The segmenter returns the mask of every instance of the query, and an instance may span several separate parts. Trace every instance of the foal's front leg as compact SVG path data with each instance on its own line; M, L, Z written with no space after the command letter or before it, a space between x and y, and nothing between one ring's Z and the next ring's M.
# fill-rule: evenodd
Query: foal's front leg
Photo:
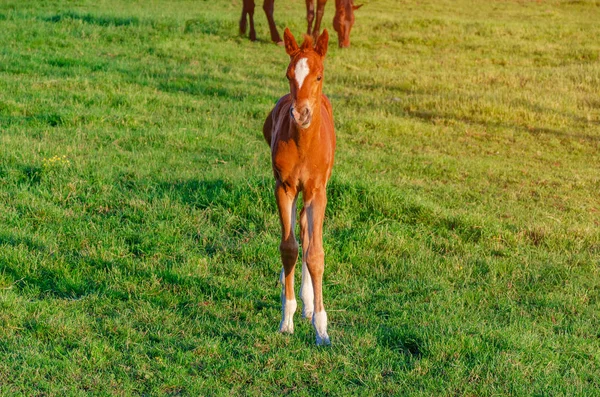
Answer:
M316 332L316 345L330 345L330 340L327 331L327 315L324 308L322 290L322 279L324 271L324 253L322 241L322 229L327 201L325 187L324 185L307 193L304 204L306 213L309 244L305 259L308 271L312 280L312 284L314 293L314 312L312 318L312 323Z
M311 277L307 265L306 260L310 243L310 238L306 208L303 208L300 214L300 226L302 250L302 276L300 294L303 304L302 313L302 317L312 321L313 311L314 313L314 294Z
M295 190L285 186L278 181L276 185L275 194L279 213L282 232L280 247L279 246L283 267L281 275L282 287L281 299L282 303L282 322L281 320L279 331L283 333L293 333L294 329L293 320L293 316L297 307L294 291L294 270L298 255L298 244L295 238L294 232L296 217L296 205L297 193Z

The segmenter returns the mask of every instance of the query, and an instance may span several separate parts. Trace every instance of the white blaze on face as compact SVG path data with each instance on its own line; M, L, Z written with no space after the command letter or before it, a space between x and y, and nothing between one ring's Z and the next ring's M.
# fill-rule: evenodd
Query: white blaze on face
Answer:
M296 63L295 72L295 77L298 83L299 90L302 87L304 80L309 73L310 71L307 58L302 58Z

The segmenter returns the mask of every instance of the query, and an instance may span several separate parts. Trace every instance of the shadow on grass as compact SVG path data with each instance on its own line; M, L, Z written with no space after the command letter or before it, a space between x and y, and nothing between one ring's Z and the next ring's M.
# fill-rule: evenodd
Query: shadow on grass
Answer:
M101 26L137 26L141 24L137 17L121 17L105 15L101 15L83 14L72 11L65 11L67 12L58 13L41 19L47 22L57 23L66 20L78 20L90 24Z
M433 208L425 204L414 202L400 190L388 186L379 188L357 182L349 183L333 178L327 186L328 196L327 217L343 216L351 217L360 222L376 222L384 220L393 220L411 225L429 224L458 233L466 240L478 242L482 235L481 228L455 217L436 215ZM273 193L274 181L270 178L252 178L241 181L209 180L183 180L157 183L158 191L193 208L204 209L210 208L215 209L220 208L244 218L248 222L252 221L257 209L263 214L277 214L277 209ZM298 211L302 206L301 199L298 204Z
M192 73L181 70L155 71L138 72L135 68L125 69L121 68L119 72L124 75L129 83L153 88L166 93L182 93L214 100L215 98L224 99L235 102L244 102L251 101L263 103L275 103L275 97L267 94L264 89L264 83L259 81L251 82L230 77L226 78L220 78L214 73Z
M425 340L415 332L408 329L397 328L395 327L383 326L379 328L377 337L380 345L402 355L416 359L420 359L427 356L428 353Z
M89 13L81 13L74 11L66 11L40 18L44 21L54 23L59 23L63 21L80 21L87 24L103 27L127 27L150 26L163 29L166 27L172 29L178 27L175 22L171 22L167 23L154 20L140 20L138 17L106 15L96 15ZM228 38L237 37L237 20L232 20L208 18L205 15L200 17L186 20L183 27L183 34L190 34L199 33L205 35L214 35ZM231 34L235 31L235 36Z
M28 126L40 126L59 127L72 124L72 122L68 120L63 116L57 113L41 113L29 116L0 115L0 125L6 128L7 127L15 125ZM35 137L35 131L30 134Z
M9 234L5 232L0 232L0 246L5 245L10 245L14 247L17 247L22 245L26 246L29 250L38 251L47 251L46 247L39 243L28 237L24 237L16 236L12 234Z
M328 201L326 223L332 222L339 226L331 227L326 225L325 230L329 243L336 247L338 255L355 255L352 250L345 250L346 246L355 247L364 244L365 234L355 228L366 230L390 223L395 223L414 230L417 235L423 234L417 231L424 227L432 231L426 242L432 251L444 255L461 249L462 243L479 244L487 237L483 227L471 220L452 214L447 214L431 205L415 201L400 190L387 186L383 187L371 186L358 182L344 182L333 177L328 186ZM191 208L202 210L207 220L219 230L226 230L226 233L196 232L188 237L192 238L208 257L218 256L222 253L243 260L242 248L246 241L262 233L277 234L272 224L277 218L277 209L273 195L273 181L269 178L251 178L243 181L205 180L184 180L158 183L158 188L163 194ZM340 226L335 218L347 220L341 224L355 226ZM298 204L298 212L302 206L301 198Z
M4 232L0 237L0 249L5 245L10 245L16 248L23 246L35 256L44 256L44 264L38 264L34 266L17 261L0 261L0 273L10 278L15 286L20 290L28 289L33 290L41 296L49 296L67 299L78 299L90 294L106 291L106 284L98 280L97 271L101 272L114 266L113 262L101 260L96 258L73 259L80 256L78 253L52 253L44 246L27 237L18 237ZM87 269L85 274L77 273L82 269Z
M512 123L489 121L484 121L469 117L460 117L439 112L416 110L414 111L406 109L403 112L409 116L415 118L425 121L430 122L438 120L450 120L460 122L471 125L476 125L487 128L489 127L510 129L529 133L534 135L545 134L556 136L558 138L583 140L594 143L600 143L600 135L596 135L576 133L570 133L547 127L535 126L530 127Z
M125 301L134 298L151 301L158 306L170 307L171 303L164 294L154 293L144 296L147 291L133 292L129 291L125 284L143 284L149 280L160 279L160 291L167 291L166 295L184 289L195 291L195 296L187 298L193 307L196 300L228 300L245 296L241 290L233 289L216 281L209 277L183 276L175 271L179 263L175 260L166 260L158 265L147 266L137 261L129 259L106 260L71 250L60 252L49 252L48 248L28 238L4 233L0 235L0 250L4 244L16 247L24 246L35 255L44 255L44 261L34 266L26 265L17 261L4 261L0 263L0 273L9 278L18 290L29 290L42 297L50 297L64 299L80 299L90 295L105 295L113 299ZM180 311L192 310L186 305L181 305Z
M182 180L159 182L157 186L158 191L191 207L202 209L220 207L242 215L246 214L249 209L258 205L265 206L272 211L276 210L273 192L274 182L265 178L252 178L247 180L237 181L228 181L220 179L214 180Z
M432 205L414 201L413 197L405 194L402 190L391 186L370 186L361 182L347 183L333 178L328 186L328 200L327 216L334 216L338 214L349 215L359 222L366 224L382 222L387 220L396 221L409 226L427 226L431 228L451 231L459 236L463 240L477 243L484 237L482 228L478 225L473 224L466 219L462 219L456 216L443 214Z
M155 76L152 80L140 81L136 82L138 83L154 85L158 90L169 93L183 93L198 96L225 98L231 100L242 102L246 101L251 95L241 82L230 80L219 79L212 75L207 74L200 76L188 73L178 72L170 72L160 76Z
M401 117L409 117L428 122L445 122L443 121L457 122L484 127L503 128L526 132L534 135L547 134L562 138L583 140L595 143L600 143L600 135L573 133L543 126L529 126L515 123L478 119L474 117L467 117L426 109L414 109L409 106L402 106L408 97L412 101L421 102L418 97L433 98L444 101L456 101L461 99L459 95L449 93L425 90L400 83L356 82L348 80L348 84L358 88L362 91L369 92L387 92L393 96L387 98L391 112ZM545 107L524 99L514 99L510 103L516 107L525 108L534 114L552 116L559 115L579 125L596 125L600 124L599 120L590 120L580 115ZM365 104L361 102L354 102L357 97L347 94L341 95L333 93L331 97L347 103L351 106L360 107L363 112ZM365 105L373 110L380 110L382 105L380 101ZM337 83L343 85L345 79L341 78ZM578 126L568 126L572 130Z
M583 124L600 124L600 121L589 120L585 117L567 112L542 106L526 100L521 98L511 101L517 105L526 107L534 113L543 114L555 115L557 114L563 117L568 118L575 122Z
M185 34L198 33L209 35L217 35L226 37L230 37L231 32L237 32L236 28L237 21L211 19L203 16L202 17L190 19L185 21L183 33Z
M106 218L115 217L128 223L130 227L114 231L118 236L119 245L124 249L117 258L110 260L103 259L84 250L59 248L52 251L28 237L19 237L10 233L0 233L0 247L7 245L19 248L20 253L11 260L0 264L0 273L8 277L21 290L28 289L39 295L68 299L78 299L91 294L107 295L117 300L129 300L131 295L118 279L129 280L131 285L155 278L170 290L189 288L204 296L219 300L240 296L242 290L233 290L207 278L179 275L176 270L186 259L185 255L161 250L156 241L137 229L147 227L147 220L143 212L117 203L107 205L120 211L90 215L102 223L106 222ZM224 260L242 260L242 250L249 237L268 228L269 218L277 216L270 180L257 178L239 183L222 180L191 180L159 182L138 179L133 175L128 174L120 177L115 185L119 190L134 195L150 195L149 201L168 197L183 204L191 209L203 210L212 226L208 230L186 229L184 235L201 255L212 258L218 262ZM22 265L22 253L37 263Z

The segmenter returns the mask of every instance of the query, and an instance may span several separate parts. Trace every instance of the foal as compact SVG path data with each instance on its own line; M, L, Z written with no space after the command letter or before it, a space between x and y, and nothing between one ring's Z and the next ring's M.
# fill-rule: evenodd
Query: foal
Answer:
M295 237L296 205L298 194L302 190L303 208L300 214L300 225L302 249L302 282L300 292L303 303L303 318L311 319L316 332L316 345L330 345L327 329L327 316L324 308L322 294L322 279L324 268L324 252L322 242L322 228L327 200L326 185L332 170L336 140L331 105L327 97L322 94L323 76L323 62L327 49L329 36L326 28L318 38L314 49L312 37L306 35L300 48L287 27L284 33L285 49L291 60L286 73L291 92L281 98L267 117L263 127L263 134L271 149L272 166L276 182L275 193L282 231L279 249L283 266L281 277L283 284L281 297L282 305L282 319L279 330L283 333L294 333L293 316L297 306L294 291L294 271L298 255L298 244Z

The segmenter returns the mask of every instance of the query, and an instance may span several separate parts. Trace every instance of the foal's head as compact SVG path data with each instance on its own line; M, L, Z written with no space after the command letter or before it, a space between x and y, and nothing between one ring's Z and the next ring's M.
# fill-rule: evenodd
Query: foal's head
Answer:
M290 85L290 93L292 98L291 117L298 126L303 129L308 128L312 122L314 110L320 105L323 80L323 62L327 49L328 41L329 37L326 28L318 38L314 48L311 36L305 35L302 45L299 47L291 32L286 28L284 34L284 39L286 51L291 60L287 70L286 75Z
M350 33L355 21L354 11L361 7L363 4L355 6L352 0L336 0L336 12L333 21L334 28L338 35L338 43L340 48L346 48L350 46Z

